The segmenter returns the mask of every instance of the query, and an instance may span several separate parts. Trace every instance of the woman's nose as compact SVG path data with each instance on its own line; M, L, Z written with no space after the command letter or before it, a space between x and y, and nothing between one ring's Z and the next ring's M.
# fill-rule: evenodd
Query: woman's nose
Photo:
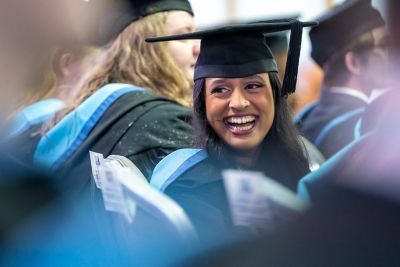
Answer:
M231 96L229 106L232 109L238 110L242 110L250 106L250 103L242 90L238 89L236 91L235 89L233 93Z

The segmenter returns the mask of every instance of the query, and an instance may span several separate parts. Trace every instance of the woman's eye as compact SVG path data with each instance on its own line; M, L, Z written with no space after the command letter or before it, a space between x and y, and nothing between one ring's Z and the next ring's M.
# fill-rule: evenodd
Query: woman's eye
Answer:
M262 87L262 85L254 83L250 84L249 84L244 88L247 89L251 89L249 90L253 89L257 89L261 87Z
M229 89L222 87L218 87L220 88L216 88L212 89L211 93L214 94L223 94L228 92L229 90Z

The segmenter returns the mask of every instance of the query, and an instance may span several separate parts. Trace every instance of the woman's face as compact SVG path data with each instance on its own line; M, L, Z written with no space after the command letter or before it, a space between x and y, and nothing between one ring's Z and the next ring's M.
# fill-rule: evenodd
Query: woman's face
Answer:
M194 76L194 69L197 58L199 54L199 41L195 40L181 40L177 41L173 41L169 42L169 49L172 56L179 68L183 71L186 76L188 80L192 81ZM194 19L192 15L184 11L170 11L168 13L166 25L166 34L168 35L183 34L192 32L196 30Z
M257 149L267 135L273 123L275 112L274 102L272 90L268 74L266 73L244 78L221 79L223 78L206 78L205 90L206 114L208 122L222 141L231 147L238 150L249 151Z

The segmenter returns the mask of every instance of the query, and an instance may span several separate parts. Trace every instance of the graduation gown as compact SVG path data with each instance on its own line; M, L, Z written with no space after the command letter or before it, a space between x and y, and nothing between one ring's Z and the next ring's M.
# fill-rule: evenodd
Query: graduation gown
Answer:
M177 266L213 267L236 266L333 266L400 266L399 250L400 246L400 230L398 226L400 222L400 204L353 188L328 183L321 192L317 201L313 207L285 229L268 236L260 236L253 240L232 244L223 248L214 249L185 261Z
M367 100L346 92L346 89L340 92L333 91L329 89L323 89L320 100L316 106L309 111L306 117L302 118L299 129L303 136L315 144L325 157L325 158L329 158L352 141L354 140L354 129L364 110L368 103Z
M222 159L215 156L209 156L205 151L199 150L177 167L173 168L165 164L164 168L158 168L167 161L174 162L179 162L179 150L165 158L156 168L150 184L158 188L177 202L185 210L198 232L201 238L205 240L238 237L232 233L241 233L245 235L249 233L248 229L244 229L233 225L232 218L230 211L221 171L227 169L235 169L255 171L261 171L267 176L287 187L290 189L295 190L298 180L309 171L306 163L298 165L289 157L285 157L278 152L274 153L274 155L266 158L262 165L251 169L231 163L235 160ZM166 178L166 185L162 186L157 186L157 175L159 174L168 176L170 169L177 170ZM181 155L185 154L183 149Z
M46 136L42 137L37 146L34 157L35 164L43 165L55 171L60 175L69 178L59 181L77 188L91 182L91 171L89 151L101 153L106 157L113 154L127 157L141 170L146 177L150 177L155 165L168 154L180 148L189 146L192 141L192 128L190 122L191 114L189 110L168 99L154 94L145 89L122 84L110 84L100 89L73 112L53 128Z

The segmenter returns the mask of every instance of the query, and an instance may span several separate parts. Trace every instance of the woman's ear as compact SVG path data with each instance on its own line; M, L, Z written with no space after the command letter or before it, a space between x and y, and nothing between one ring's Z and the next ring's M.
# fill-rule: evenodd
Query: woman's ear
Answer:
M356 56L353 52L347 52L344 57L344 61L347 68L350 73L357 76L361 74L361 66L359 61Z
M73 61L73 56L70 52L66 51L60 51L57 55L55 61L55 71L60 78L67 78L70 74L71 73L70 68Z

